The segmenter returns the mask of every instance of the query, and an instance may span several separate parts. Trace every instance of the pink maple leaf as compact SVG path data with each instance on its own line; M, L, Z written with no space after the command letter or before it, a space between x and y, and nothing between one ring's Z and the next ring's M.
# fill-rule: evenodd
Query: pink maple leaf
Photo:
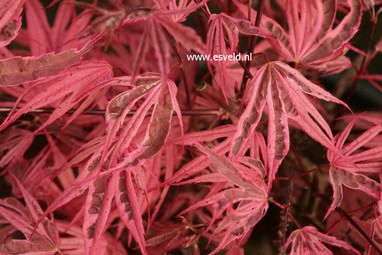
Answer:
M1 0L0 3L0 48L5 46L9 44L18 34L19 30L21 27L21 14L25 0Z
M203 199L186 209L182 214L192 211L202 207L209 208L213 216L212 217L208 228L211 228L212 234L208 235L210 239L219 240L219 244L210 255L215 254L229 245L234 241L242 239L259 221L265 214L268 208L267 194L266 185L263 179L263 172L260 167L261 163L251 159L239 158L233 163L223 156L218 155L209 149L200 145L195 145L198 149L208 156L213 173L197 176L189 180L182 182L182 184L211 182L215 184L215 188L211 188L209 194ZM225 189L225 183L227 183L227 187ZM211 227L216 223L216 227ZM234 208L234 204L238 205Z
M334 209L340 205L343 197L342 185L348 186L348 188L360 190L375 198L380 198L381 187L379 183L372 179L367 174L380 172L382 167L382 159L381 155L382 151L382 145L364 150L360 150L362 147L378 135L382 130L382 125L376 125L368 130L351 142L345 145L346 140L350 133L357 119L358 118L354 118L341 133L338 134L335 139L335 145L339 151L328 150L327 156L331 166L329 170L330 181L333 188L333 201L325 217L326 218Z
M308 95L331 102L346 105L326 91L305 78L301 73L282 62L276 61L265 65L258 70L255 76L250 82L247 90L250 91L251 95L247 93L248 103L237 125L237 131L234 136L231 151L231 155L236 155L249 136L255 129L259 123L266 106L268 117L268 162L269 174L268 172L269 187L271 187L278 168L284 158L288 152L290 144L289 137L289 130L288 119L293 120L311 137L321 143L325 147L334 149L333 138L330 127L318 111L309 100Z
M294 230L290 235L285 245L286 249L290 248L289 255L313 255L317 254L328 255L334 254L324 244L324 243L342 248L350 251L354 254L361 255L358 251L347 243L332 236L327 235L319 232L315 227L307 226L300 229Z
M272 44L277 47L277 51L284 57L286 61L290 61L323 71L328 71L327 65L321 65L330 61L336 62L336 67L330 67L338 72L350 66L350 62L347 60L345 67L343 60L338 61L337 58L343 54L345 45L355 34L358 30L362 15L361 4L360 0L353 0L349 1L351 9L349 13L333 28L336 15L336 0L330 0L320 1L322 0L302 1L286 0L280 6L286 16L287 28L283 28L280 24L271 18L265 16L262 18L260 27L264 28L276 36L278 44ZM242 14L247 15L247 6L234 1ZM256 17L256 12L254 11L252 17Z

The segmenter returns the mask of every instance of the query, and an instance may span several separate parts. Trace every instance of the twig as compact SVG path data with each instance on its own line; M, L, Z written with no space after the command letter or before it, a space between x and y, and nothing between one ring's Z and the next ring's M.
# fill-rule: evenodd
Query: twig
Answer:
M222 111L213 109L201 110L191 110L185 109L187 110L182 110L182 115L191 116L212 115L220 116L222 113ZM97 109L91 109L81 114L88 115L105 115L106 111L107 110ZM52 113L56 109L52 108L39 108L41 109L37 109L28 111L28 113ZM7 113L9 112L14 108L10 107L0 107L0 113L3 112ZM77 110L75 109L71 109L66 112L66 114L72 114ZM129 116L133 115L137 112L133 110L128 113ZM148 110L147 115L151 115L153 112Z
M364 231L352 218L349 214L339 207L335 207L337 208L335 210L351 224L366 241L381 255L382 255L382 251L368 235ZM322 194L318 194L318 196L322 198L326 203L330 204L330 200L324 195Z
M281 210L280 215L280 223L279 228L280 226L279 235L279 239L280 245L279 250L280 254L286 254L285 247L287 232L288 230L291 217L291 213L290 209L292 196L294 186L294 182L292 177L291 179L290 177L287 189L283 194L287 193L287 201L284 203L287 205L286 208Z
M255 23L255 27L259 27L261 20L265 2L264 0L259 0L259 4L258 5L256 18ZM249 46L247 51L247 55L251 54L253 51L255 47L255 45L258 39L258 35L252 35L254 36L250 36L248 42ZM249 79L253 78L252 77L247 75L247 73L244 73L243 76L241 85L240 90L240 95L243 95L246 88L246 85ZM245 64L246 70L250 70L251 64L251 60L248 59ZM250 22L251 20L251 6L249 5L248 8L248 18ZM249 0L249 4L253 2Z
M171 47L177 58L178 62L180 65L181 77L183 81L185 88L185 89L187 104L188 107L191 108L191 99L189 91L189 88L185 71L183 65L183 61L180 54L179 49L178 49L174 39L166 30L164 30L167 38L169 42Z

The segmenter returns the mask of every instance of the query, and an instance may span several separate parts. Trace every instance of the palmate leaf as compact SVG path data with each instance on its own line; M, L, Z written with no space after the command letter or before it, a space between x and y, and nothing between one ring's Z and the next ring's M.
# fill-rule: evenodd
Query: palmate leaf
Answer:
M239 41L239 32L235 27L229 26L230 24L229 20L226 18L227 16L223 14L212 14L209 20L209 28L206 40L207 53L211 56L218 55L222 55L222 56L231 54L235 51ZM211 60L207 62L211 73L213 73L212 66L216 66L217 69L221 71L219 73L220 83L216 85L221 88L222 93L227 102L229 96L233 95L227 95L227 87L226 82L227 68L228 62L227 60L215 62Z
M205 53L205 47L199 35L192 28L188 27L169 19L167 11L161 11L154 12L153 15L145 19L146 24L138 48L137 53L134 60L132 74L133 72L133 78L137 74L145 55L150 47L151 46L154 51L158 64L159 71L163 76L167 76L170 70L171 51L170 50L169 36L175 38L185 49L189 51L193 50L199 53ZM150 41L150 46L147 42Z
M320 99L341 103L323 89L309 82L322 70L327 74L338 72L349 65L349 61L343 54L359 25L361 1L368 6L382 0L286 0L260 1L265 5L260 28L253 26L256 13L249 22L247 15L253 9L242 0L223 1L195 0L115 0L103 1L51 0L58 8L50 9L43 0L0 0L0 93L2 112L10 106L14 107L8 117L4 114L0 116L0 186L11 187L14 196L19 196L21 203L12 198L0 199L0 254L62 254L79 255L136 253L150 255L173 253L244 255L245 246L272 201L281 207L291 199L293 209L300 209L307 204L296 203L312 195L305 192L306 187L320 179L299 175L287 181L291 184L298 179L298 184L284 192L282 175L274 185L279 166L289 154L289 130L300 128L328 149L333 156L330 182L337 184L335 194L343 185L369 193L379 200L379 215L382 211L381 188L381 145L380 125L376 124L362 135L355 130L349 131L350 138L360 136L340 148L334 139L324 114L312 100ZM251 72L254 77L250 82L244 98L237 93L243 74L242 62L207 62L208 71L201 62L181 63L186 54L229 54L249 49L239 42L239 34L266 38L255 41L255 49L266 58L253 58ZM301 250L301 254L326 254L328 250L351 249L344 243L307 227L294 232L290 251ZM183 103L188 134L182 137L182 121L176 93L182 87L188 87L178 98L188 98ZM300 168L309 167L315 155L302 154L303 158L296 157ZM299 228L303 215L292 209L288 215ZM212 80L212 89L194 90L201 80ZM369 238L377 243L381 232L379 224ZM187 222L174 223L180 211L187 214ZM329 232L339 239L340 221ZM371 208L362 207L351 213L355 217ZM362 77L378 83L379 76ZM364 219L370 221L371 213L365 213ZM160 221L158 232L150 233ZM201 11L211 18L208 22ZM268 58L275 62L265 63Z
M77 15L75 11L76 7L75 0L71 0L61 1L51 26L48 21L49 10L38 0L28 0L25 4L25 12L27 28L20 31L19 42L30 49L30 55L35 56L35 57L50 53L57 53L70 49L81 49L90 43L93 44L102 37L102 32L94 28L91 23L94 13L90 11L85 11Z
M18 230L21 231L26 238L26 240L10 241L10 240L0 245L0 253L11 254L53 254L58 250L56 242L56 232L53 223L46 218L44 219L43 223L34 229L34 225L38 220L42 212L42 210L36 199L29 193L17 179L13 176L17 184L20 189L26 203L26 208L17 200L0 200L0 215L2 216L12 225Z
M213 129L204 131L192 132L187 134L183 137L170 140L169 143L172 143L180 145L193 145L200 143L212 143L217 144L210 150L219 155L227 154L229 152L233 136L237 130L235 125L224 125ZM254 132L254 135L248 139L248 143L243 145L238 155L241 155L245 153L249 148L250 152L250 157L249 161L246 157L239 156L234 158L242 164L248 166L253 166L261 172L259 176L263 179L267 171L266 168L262 162L267 162L266 157L266 145L263 137L259 132ZM186 163L179 169L174 174L171 178L163 183L165 185L169 184L176 185L184 184L188 178L201 173L210 163L209 159L207 155L199 155L199 156ZM244 174L246 171L242 171Z
M326 218L336 207L340 206L343 196L343 185L349 188L360 190L375 198L380 199L381 193L381 188L380 184L365 174L370 173L380 173L382 168L382 146L379 146L359 151L362 147L377 136L382 130L382 125L375 125L356 138L356 139L349 143L345 144L346 140L350 133L355 123L358 118L354 118L343 131L336 136L335 141L335 145L338 151L328 150L327 156L331 166L329 170L330 182L333 188L333 201L325 217Z
M199 8L203 6L207 1L207 0L196 1L184 0L171 0L169 1L157 1L156 4L160 6L161 10L156 13L158 13L162 14L160 15L168 16L170 21L171 20L177 22L182 22L186 20L187 16L188 16Z
M214 170L229 180L230 184L233 184L239 187L244 188L253 189L254 191L258 189L259 181L255 176L250 174L250 171L258 171L258 169L249 169L249 172L245 171L242 172L238 169L228 160L223 157L221 157L204 147L199 145L195 145L198 149L209 157L211 161L211 165L213 166ZM245 172L248 175L244 175ZM253 179L248 177L253 177Z
M178 247L185 246L188 236L189 229L193 230L191 225L191 227L184 222L177 224L172 223L174 222L164 222L166 223L160 222L162 223L157 223L152 227L151 231L148 235L147 239L147 243L149 254L165 254L174 249Z
M179 121L181 130L183 130L180 108L176 99L177 88L174 82L167 78L156 75L149 75L136 78L136 86L129 90L118 95L109 102L106 113L107 136L106 137L106 147L110 154L109 158L111 162L118 161L114 166L115 169L139 163L139 160L143 160L154 156L161 150L165 143L169 134L173 112L177 114ZM139 141L135 141L135 149L132 148L133 141L141 129L148 112L151 108L154 108L143 140ZM126 122L127 113L129 113L140 99L144 99L142 103L136 110L136 113ZM121 159L121 154L130 149L129 153ZM113 141L115 144L111 147Z
M235 127L232 125L223 125L225 126L218 127L214 129L185 134L184 137L173 139L168 142L180 145L194 145L197 143L207 142L211 142L217 139L225 139L225 141L218 143L213 149L214 152L220 155L225 153L229 150L229 146L231 142L231 137L235 131ZM210 163L207 155L201 155L188 162L175 172L173 176L168 180L163 183L166 185L171 184L176 185L182 181L199 173L205 169Z
M5 46L9 44L18 34L18 32L21 26L21 20L22 22L21 14L25 0L1 0L0 3L0 48Z
M103 254L105 247L104 243L107 236L105 234L110 222L108 221L110 212L111 212L113 199L116 202L121 218L123 222L139 245L142 254L146 255L146 245L144 237L144 232L142 219L138 201L136 199L136 195L133 189L133 185L129 171L127 179L124 170L119 173L98 178L90 185L87 196L85 207L83 229L85 248L85 254Z
M316 0L308 2L304 1L299 2L293 1L287 1L287 6L286 10L288 14L289 35L290 41L296 60L303 62L313 62L320 58L323 62L338 55L344 44L351 39L358 30L362 14L361 8L363 4L358 0L347 1L351 4L351 10L339 24L332 30L335 16L335 7L336 1L331 0L321 1ZM303 11L298 11L302 9L307 10L306 16Z
M189 212L192 215L202 216L202 211L209 211L208 215L214 215L210 218L200 217L200 220L210 227L203 233L212 243L216 244L216 248L212 254L229 247L235 243L240 243L242 238L251 231L252 227L260 220L265 213L268 207L266 187L264 180L264 167L260 160L259 153L265 153L265 145L263 149L257 147L266 142L260 140L256 131L253 140L249 139L250 143L245 145L247 149L250 146L250 157L244 157L240 156L229 159L224 156L229 150L232 136L234 135L236 129L234 125L224 125L214 129L186 134L183 138L176 138L169 141L170 143L190 145L196 146L203 154L199 155L181 167L169 180L164 182L163 185L197 185L201 187L208 187L205 191L207 193L201 201L199 196L193 198L187 196L191 205L183 213ZM206 143L211 144L217 144L212 148L202 147L199 143ZM206 173L206 168L212 169L212 173ZM240 206L232 208L235 203Z
M132 167L126 170L116 171L111 174L104 175L101 177L96 177L88 187L88 192L85 205L83 229L85 246L85 254L99 254L105 248L102 244L105 237L104 234L110 223L109 219L109 215L111 211L113 199L115 202L120 216L123 223L127 228L129 232L139 245L142 254L147 254L141 207L132 177L132 172L137 171ZM88 182L85 178L84 181Z
M261 28L256 27L250 22L246 20L234 18L223 13L211 15L209 19L209 28L206 39L206 53L210 55L210 59L207 63L211 73L213 73L212 66L215 66L219 72L219 86L226 100L233 95L227 95L228 88L226 82L228 72L227 71L227 67L230 61L226 60L213 61L215 60L211 59L215 56L226 56L236 52L239 41L239 33L247 35L255 35L272 39L272 34Z
M0 200L0 214L14 227L8 231L0 233L0 240L7 240L0 243L0 254L23 254L27 255L48 254L76 254L81 255L85 253L84 244L88 239L84 237L79 226L63 221L51 221L44 215L43 223L36 226L36 223L42 219L38 219L44 213L37 201L23 186L16 178L14 178L24 198L26 206L22 205L19 201L11 199L4 200ZM100 238L104 243L98 243L100 247L97 254L117 254L112 252L117 247L109 248L112 244L117 246L120 254L125 254L120 243L112 238L109 234L103 231ZM24 235L26 239L17 239L12 236L17 230L21 231Z
M25 6L26 21L27 27L25 33L27 41L23 41L30 49L31 56L39 56L48 53L53 52L57 53L66 49L75 48L81 48L93 40L96 35L93 33L84 35L83 31L89 23L92 16L89 12L82 13L77 18L74 12L75 8L74 0L61 1L61 3L59 7L52 26L51 27L48 21L47 10L39 0L27 0Z
M134 84L131 77L118 77L105 82L109 86L127 87L128 89L114 97L108 104L106 112L106 135L83 146L81 150L64 168L70 167L74 164L78 163L90 156L90 158L72 185L66 188L48 208L42 216L45 216L87 191L87 196L85 204L83 229L85 240L86 254L92 254L99 253L103 248L103 234L109 226L108 221L113 202L115 201L122 220L139 246L142 253L147 254L145 247L144 231L140 200L135 190L136 185L133 181L133 175L138 167L154 156L164 147L170 130L173 113L176 112L181 122L181 114L176 98L176 85L170 80L157 75L137 76ZM128 119L127 114L134 108L135 113ZM148 114L151 108L153 112L150 118Z
M193 50L201 54L205 53L205 46L202 41L201 39L192 28L183 25L179 23L176 23L168 19L167 18L157 14L155 17L156 21L160 23L160 25L164 27L168 33L176 39L185 49L189 51Z
M163 76L167 76L169 72L170 66L170 55L171 57L170 49L165 32L160 24L160 19L156 20L156 16L153 16L145 20L146 24L139 46L138 51L133 64L133 79L136 73L137 74L140 67L142 61L148 49L148 41L152 41L152 46L157 60L158 66L160 72Z
M0 201L0 215L4 217L7 221L9 223L18 230L22 232L29 240L25 239L9 239L6 241L1 243L0 248L0 254L24 254L28 255L41 254L50 254L52 255L56 253L58 249L53 239L54 237L54 232L48 233L53 235L53 236L47 237L45 233L41 233L40 230L36 231L32 236L31 234L33 231L35 221L28 219L27 211L19 201L15 200L8 200L6 201ZM46 222L46 227L53 229L52 223ZM13 205L17 203L16 202L20 203L17 207ZM20 213L20 210L25 210L25 213Z
M287 24L287 29L284 29L277 21L263 15L260 27L264 28L275 35L278 41L278 45L272 44L278 47L278 52L288 61L292 61L296 63L315 68L322 71L326 71L325 68L321 68L320 64L336 59L343 53L345 44L353 37L358 30L362 15L362 5L360 0L354 0L348 1L351 8L350 12L333 28L336 15L336 0L320 0L302 1L286 0L281 7L286 16ZM247 7L237 1L234 1L243 15L247 16ZM343 66L343 61L337 63L337 70L340 71L349 66ZM252 17L256 17L256 12L252 10L253 12Z
M249 136L255 129L259 123L266 106L267 107L268 121L267 143L268 165L268 177L269 181L268 186L271 187L278 168L284 158L288 152L290 144L289 135L288 119L295 121L307 134L327 148L335 149L333 142L333 137L329 126L321 115L306 96L310 95L319 99L346 105L326 91L305 78L301 73L282 62L276 61L267 64L260 68L253 79L250 82L247 92L250 91L252 95L246 95L249 99L248 103L237 125L237 131L234 136L230 154L235 156L247 140Z
M96 101L97 95L102 94L102 89L108 85L103 82L111 78L111 69L108 63L101 61L93 61L91 62L82 62L59 73L41 80L38 80L29 85L24 92L18 99L8 116L0 126L0 130L3 130L20 117L30 111L43 107L47 107L59 105L49 117L47 121L39 127L39 131L62 116L73 107L81 103L84 98L90 97ZM83 103L89 104L90 102L86 101ZM85 110L80 107L80 111ZM79 115L79 110L75 114Z
M314 255L318 254L327 255L332 255L333 253L323 243L342 248L347 250L351 252L351 254L356 254L361 255L358 251L347 243L332 236L327 235L319 232L315 227L307 226L300 229L293 231L290 235L285 245L286 250L289 246L291 251L287 254L294 255Z
M49 214L68 203L75 198L87 192L84 207L84 221L82 225L84 250L82 254L104 254L105 248L105 238L107 238L106 231L110 224L109 217L113 204L113 200L115 201L122 220L140 247L142 254L147 254L145 250L144 230L138 203L133 189L133 184L130 177L129 182L126 181L125 170L106 174L101 173L106 170L106 164L100 165L101 156L100 151L105 146L104 139L98 140L95 144L92 140L88 145L82 147L83 151L64 167L65 168L80 161L89 155L93 154L88 161L75 181L60 194L56 198L49 206L36 223L38 224ZM131 219L133 214L134 221Z
M159 24L181 45L187 50L189 51L193 50L201 54L205 53L205 46L200 36L196 32L193 28L180 24L185 20L188 15L204 5L207 1L206 0L198 1L198 2L186 0L177 1L175 0L158 2L162 9L155 12L154 21Z
M61 1L61 3L59 7L55 16L54 24L53 24L51 32L52 33L51 38L51 42L54 48L60 47L62 49L61 50L66 47L62 47L63 39L62 37L65 32L67 29L71 19L75 16L74 13L75 8L74 7L74 0L68 0L66 1ZM48 7L44 9L47 10Z
M186 209L181 214L197 210L198 208L205 207L206 210L210 210L213 215L209 223L212 233L209 239L219 240L219 244L210 254L216 254L223 249L234 242L244 237L258 222L265 214L268 208L268 196L266 184L262 178L262 171L257 168L255 164L241 165L245 160L232 161L197 143L196 146L203 154L207 155L210 161L210 168L214 173L197 176L183 183L215 183L217 188L215 191L211 188L209 194L203 199Z

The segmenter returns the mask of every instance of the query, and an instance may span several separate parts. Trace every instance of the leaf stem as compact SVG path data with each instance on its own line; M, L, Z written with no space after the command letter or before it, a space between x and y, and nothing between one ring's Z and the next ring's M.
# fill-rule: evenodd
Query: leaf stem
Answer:
M259 0L259 4L258 5L256 18L255 23L255 27L259 27L261 20L264 8L265 1L263 0ZM248 46L247 53L248 55L252 53L255 47L255 45L258 39L258 35L253 35L248 37ZM248 73L244 73L243 76L241 85L240 90L240 95L243 95L248 81L251 77L246 74ZM248 20L251 21L251 7L252 1L250 0L248 3ZM247 60L245 64L246 70L250 70L251 65L251 61Z
M180 65L179 67L181 71L181 78L182 78L185 89L187 104L188 108L191 108L191 99L187 79L183 65L183 61L179 52L179 50L176 44L174 38L167 32L169 31L164 30L167 38L169 42L171 47L177 58L178 62Z
M329 164L322 164L324 165L320 165L305 171L299 174L294 175L292 178L295 180L300 178L311 173L321 169L321 168L325 167L329 167L331 165Z
M214 109L193 110L185 109L186 110L182 110L182 115L191 116L209 115L213 115L220 116L222 113L222 111ZM101 109L92 109L88 111L83 113L85 115L105 115L106 111L107 110ZM53 108L39 108L41 109L30 110L29 113L53 113L55 109ZM0 107L0 113L3 112L9 113L14 108L10 107ZM71 109L66 112L66 114L72 114L78 109ZM133 110L128 113L129 116L133 115L137 112ZM148 111L147 114L148 116L152 115L153 111ZM18 110L17 108L16 111Z
M382 251L360 226L357 224L349 214L339 207L338 208L337 206L335 210L353 226L364 239L381 255L382 255ZM322 194L318 194L318 196L322 198L326 203L330 205L331 204L329 199L326 196Z

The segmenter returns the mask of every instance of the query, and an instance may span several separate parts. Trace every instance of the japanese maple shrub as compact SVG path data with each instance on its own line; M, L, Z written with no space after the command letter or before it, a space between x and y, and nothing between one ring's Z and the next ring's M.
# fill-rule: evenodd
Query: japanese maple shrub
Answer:
M382 119L381 106L382 76L379 62L382 50L380 15L382 2L378 0L136 0L52 0L0 0L0 254L143 254L147 255L176 254L365 254L369 255L382 254ZM377 97L376 107L366 107L354 101L360 89L374 89L373 98Z

